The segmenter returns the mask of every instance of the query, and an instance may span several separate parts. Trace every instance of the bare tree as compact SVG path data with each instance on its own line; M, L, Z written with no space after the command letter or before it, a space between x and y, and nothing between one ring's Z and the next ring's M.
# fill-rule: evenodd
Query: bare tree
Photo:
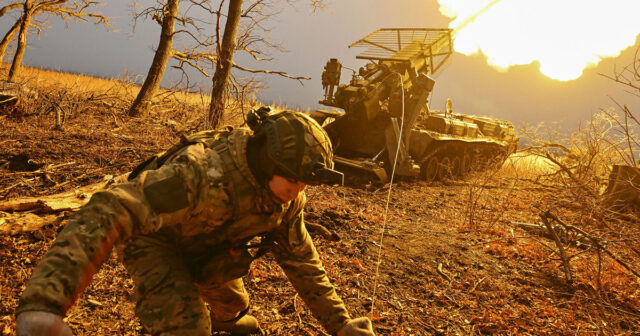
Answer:
M7 47L9 43L20 26L21 21L17 19L14 24L5 35L0 42L0 62L3 60ZM0 8L0 17L4 16L8 12L13 9L19 8L23 6L20 2L13 2Z
M147 112L151 103L151 100L158 89L162 80L166 67L168 61L172 54L172 48L175 23L179 8L179 0L169 0L159 11L155 8L148 8L140 15L145 15L153 13L153 17L161 24L161 37L148 73L142 86L128 113L131 116L141 115Z
M26 47L26 38L30 21L33 14L33 4L32 0L25 0L23 7L23 14L20 20L20 29L18 38L18 42L10 70L9 71L7 82L13 82L20 68L20 65L22 61Z
M13 2L8 4L1 7L0 8L0 17L1 17L7 13L9 11L16 8L22 7L22 5L20 2L16 1Z
M0 63L4 58L4 56L7 48L13 37L18 30L18 29L21 25L21 20L17 20L14 24L5 35L1 41L0 42Z
M179 84L189 90L193 85L192 76L194 71L205 77L212 79L211 100L206 118L207 127L216 127L224 111L236 102L228 97L232 96L236 99L246 99L255 90L260 87L260 83L252 78L236 77L232 69L252 74L260 73L277 75L301 81L309 78L301 76L293 76L281 71L254 69L239 65L233 61L236 52L246 53L255 61L270 61L269 51L284 51L279 45L268 40L267 36L269 31L267 21L276 15L280 4L290 4L296 0L218 0L188 0L183 2L182 8L175 18L175 27L172 35L163 33L158 49L155 53L165 53L160 45L174 45L169 54L178 63L171 66L181 71L182 75ZM144 111L149 107L149 103L143 105L144 101L150 102L158 89L163 74L158 70L166 68L166 63L162 66L152 66L147 77L153 76L158 85L154 86L143 86L139 95L140 101L135 103L130 110L133 114ZM168 21L163 19L170 11L165 10L169 0L158 0L161 6L150 7L134 14L135 20L145 17L151 17L164 26ZM311 0L310 5L315 9L322 8L326 0ZM163 42L164 38L174 40Z
M242 0L230 0L223 38L221 43L218 48L218 56L216 60L216 69L212 79L211 101L208 114L207 123L211 128L217 128L225 107L227 82L229 78L233 61L233 57L236 47L237 32L242 10Z
M91 19L97 24L109 26L109 22L108 18L98 13L86 11L99 3L89 0L81 0L69 2L69 0L46 0L42 1L24 0L21 5L23 9L23 13L18 20L20 23L16 50L9 73L7 81L14 82L19 72L26 48L27 42L27 32L32 25L33 16L43 13L58 16L64 20L87 21ZM15 31L9 31L5 36L2 43L8 44ZM7 8L16 4L12 4L1 9L0 15L5 8L8 10L16 7ZM6 49L6 45L2 46Z

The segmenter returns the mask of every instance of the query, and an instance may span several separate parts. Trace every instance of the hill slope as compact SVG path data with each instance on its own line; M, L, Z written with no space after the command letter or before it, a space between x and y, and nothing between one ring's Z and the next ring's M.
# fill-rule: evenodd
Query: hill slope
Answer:
M378 335L423 335L518 334L543 335L634 334L640 332L639 306L640 282L615 261L605 258L598 264L596 252L572 247L567 250L578 255L571 261L574 283L567 284L552 241L523 230L512 222L537 223L543 210L550 210L572 223L580 222L583 215L574 203L560 207L549 200L557 198L555 190L515 176L509 169L474 174L463 181L432 185L419 181L401 181L393 185L385 230L382 236L388 188L309 187L306 220L326 227L342 238L337 242L315 233L314 240L329 274L353 316L371 314ZM142 118L131 119L125 116L122 104L103 104L104 100L86 102L70 112L62 130L55 130L53 114L35 104L28 109L0 112L0 202L25 196L37 196L66 191L102 180L105 175L117 175L127 172L139 162L175 142L181 131L197 128L197 120L187 107L170 109ZM132 282L113 254L95 277L89 288L69 313L67 321L77 335L143 335L142 327L135 317ZM271 256L256 261L245 281L252 300L252 313L257 316L268 335L323 335L322 331ZM64 219L35 231L0 235L0 333L14 334L14 309L33 268L64 224ZM630 266L640 269L636 258L623 258Z

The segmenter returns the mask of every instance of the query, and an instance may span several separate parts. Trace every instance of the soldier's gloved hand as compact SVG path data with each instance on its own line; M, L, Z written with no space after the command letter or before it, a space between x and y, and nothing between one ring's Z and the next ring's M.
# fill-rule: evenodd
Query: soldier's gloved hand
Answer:
M71 330L63 321L61 316L49 312L39 311L28 311L18 314L16 321L16 326L17 336L39 336L43 335L50 336L72 336L73 334Z
M346 324L337 332L337 336L375 336L372 326L371 320L366 317L359 317L351 320Z

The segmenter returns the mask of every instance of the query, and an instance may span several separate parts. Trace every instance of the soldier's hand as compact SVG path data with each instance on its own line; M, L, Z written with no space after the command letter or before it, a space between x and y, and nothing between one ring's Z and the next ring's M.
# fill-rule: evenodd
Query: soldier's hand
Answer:
M352 319L337 332L337 336L375 336L372 326L371 320L366 317L359 317L361 318Z
M52 313L40 311L27 311L19 314L16 320L16 330L18 336L72 336L73 334L71 330L63 321L61 316Z

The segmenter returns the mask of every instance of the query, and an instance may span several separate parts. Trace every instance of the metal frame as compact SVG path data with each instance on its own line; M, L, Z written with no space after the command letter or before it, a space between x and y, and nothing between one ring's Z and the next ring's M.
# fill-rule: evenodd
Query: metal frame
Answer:
M355 47L368 48L355 58L373 61L405 62L417 54L429 58L429 69L432 74L437 71L453 53L453 40L452 35L453 29L443 28L382 28L349 45L349 48ZM398 55L402 49L404 55Z

